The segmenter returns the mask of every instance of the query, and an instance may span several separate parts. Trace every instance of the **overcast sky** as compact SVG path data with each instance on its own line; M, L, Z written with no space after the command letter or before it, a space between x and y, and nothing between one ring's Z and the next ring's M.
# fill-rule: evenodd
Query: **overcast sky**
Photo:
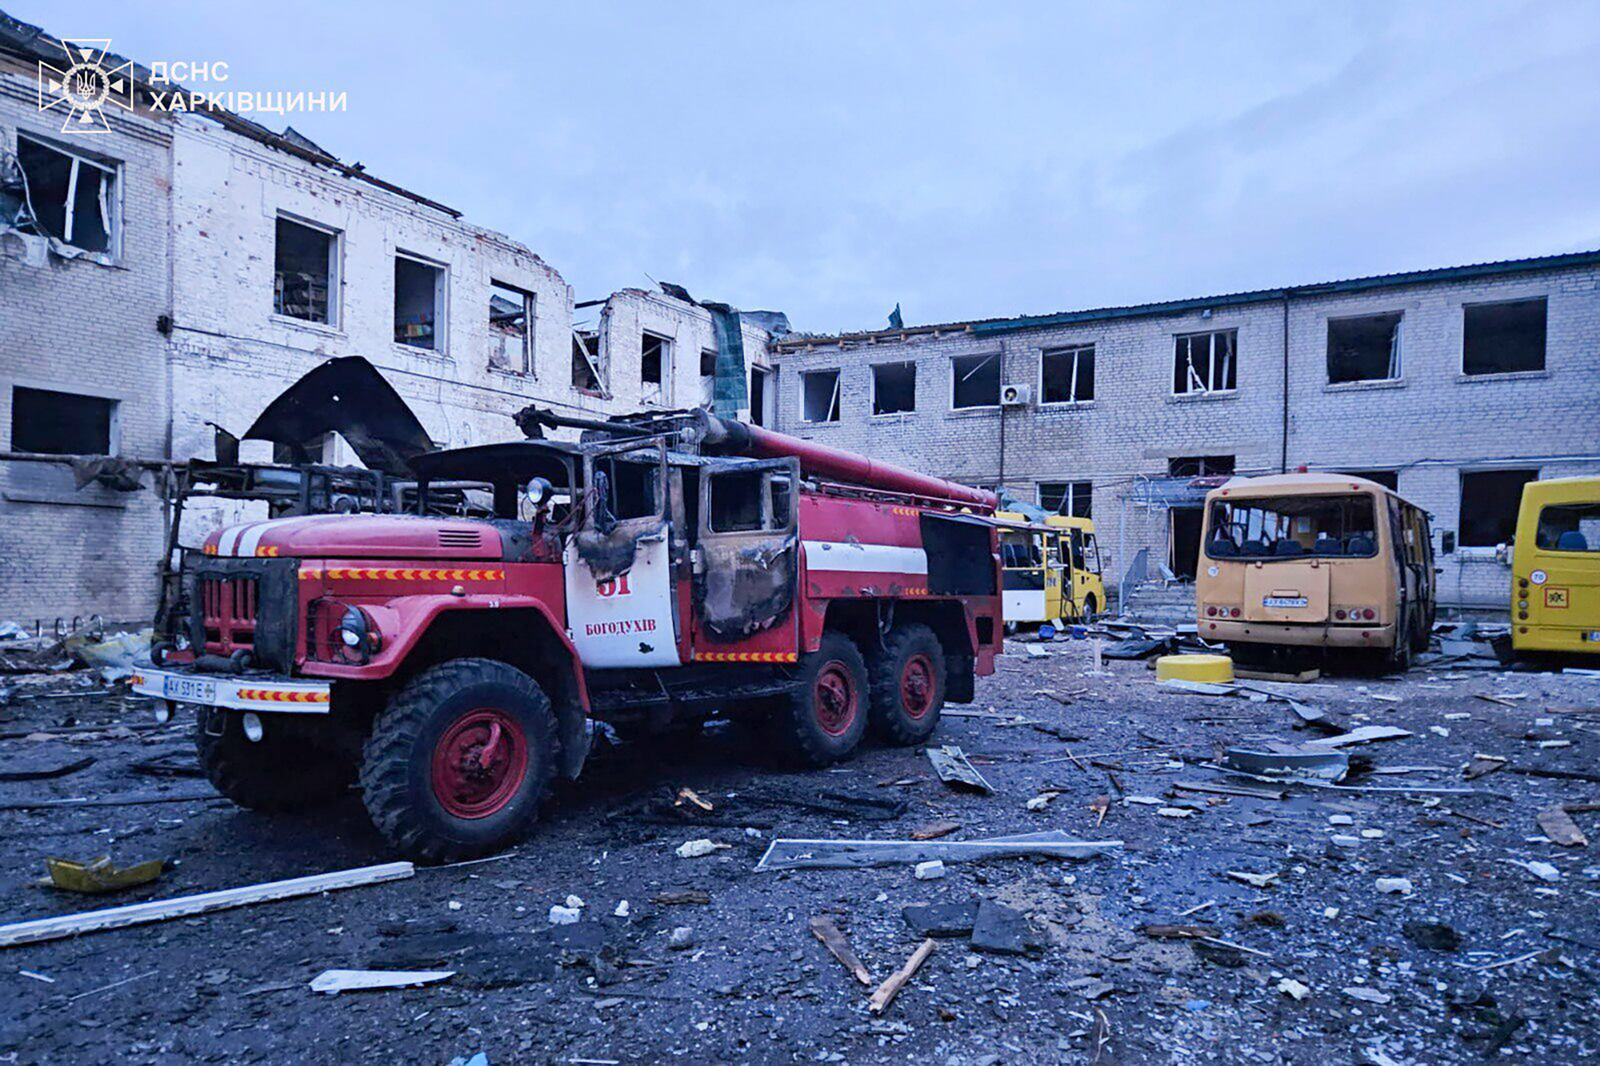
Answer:
M565 275L581 300L654 279L680 282L698 297L787 311L797 328L822 332L879 327L898 301L908 324L1082 308L1600 247L1600 3L1131 4L870 2L465 4L275 0L270 4L0 0L1 7L58 35L112 37L114 50L139 60L226 60L232 89L347 91L346 113L291 116L294 125L340 157L443 202L526 243Z

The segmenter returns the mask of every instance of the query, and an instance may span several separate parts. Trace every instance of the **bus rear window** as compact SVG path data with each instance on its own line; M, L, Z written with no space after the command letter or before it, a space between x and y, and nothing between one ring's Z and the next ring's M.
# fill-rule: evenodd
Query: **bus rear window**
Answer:
M1371 557L1377 553L1373 499L1364 493L1319 496L1288 496L1265 498L1241 498L1213 503L1206 553L1211 559L1245 559L1256 560L1307 557Z
M1007 569L1027 569L1038 568L1044 564L1039 551L1037 538L1028 534L1004 533L1001 537L1002 565Z
M1536 534L1537 547L1545 550L1575 552L1600 552L1600 501L1546 506L1541 509Z

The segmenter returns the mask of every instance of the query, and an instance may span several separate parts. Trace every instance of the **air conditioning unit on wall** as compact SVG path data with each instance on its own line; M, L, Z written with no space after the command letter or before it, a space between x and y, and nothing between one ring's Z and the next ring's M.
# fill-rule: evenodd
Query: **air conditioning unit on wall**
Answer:
M1030 384L1007 384L1001 388L1000 401L1002 406L1029 406L1032 401L1032 389Z

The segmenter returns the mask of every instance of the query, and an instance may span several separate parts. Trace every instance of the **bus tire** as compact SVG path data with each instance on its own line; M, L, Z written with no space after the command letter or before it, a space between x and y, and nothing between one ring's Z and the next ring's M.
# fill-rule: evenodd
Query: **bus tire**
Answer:
M856 643L840 631L825 631L817 651L801 656L795 690L786 699L775 720L780 742L792 761L814 767L827 766L849 757L859 744L867 726L869 693L867 668Z
M377 717L366 742L360 775L365 805L377 829L401 855L426 863L458 861L501 849L520 838L535 821L554 774L558 743L555 717L548 696L530 676L507 664L487 659L465 658L446 661L423 671L404 686Z
M917 745L926 741L936 729L945 699L946 664L942 646L933 631L924 624L914 623L894 626L867 664L871 688L870 722L875 734L886 743L901 746Z
M199 763L213 788L239 806L264 813L294 812L313 809L336 801L348 788L355 778L353 762L330 750L316 746L305 735L296 735L293 725L284 722L284 716L269 716L260 740L252 742L244 735L241 713L206 708L197 715L196 748Z

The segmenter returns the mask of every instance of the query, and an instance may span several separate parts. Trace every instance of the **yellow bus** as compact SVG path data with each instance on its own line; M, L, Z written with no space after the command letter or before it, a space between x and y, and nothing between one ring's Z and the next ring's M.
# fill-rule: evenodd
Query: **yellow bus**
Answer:
M1512 646L1515 653L1586 653L1600 655L1600 477L1576 477L1533 481L1524 486L1513 545L1512 620Z
M1061 621L1092 621L1105 604L1105 594L1099 554L1091 519L1051 515L1044 523L1033 522L1018 512L997 512L994 517L1000 532L1003 573L1003 612L1007 629L1014 632L1019 626Z
M1435 576L1428 513L1380 484L1354 476L1300 473L1230 480L1207 494L1196 589L1198 634L1210 641L1222 641L1243 658L1287 648L1357 649L1383 655L1394 668L1405 669L1413 653L1427 649L1435 613Z

